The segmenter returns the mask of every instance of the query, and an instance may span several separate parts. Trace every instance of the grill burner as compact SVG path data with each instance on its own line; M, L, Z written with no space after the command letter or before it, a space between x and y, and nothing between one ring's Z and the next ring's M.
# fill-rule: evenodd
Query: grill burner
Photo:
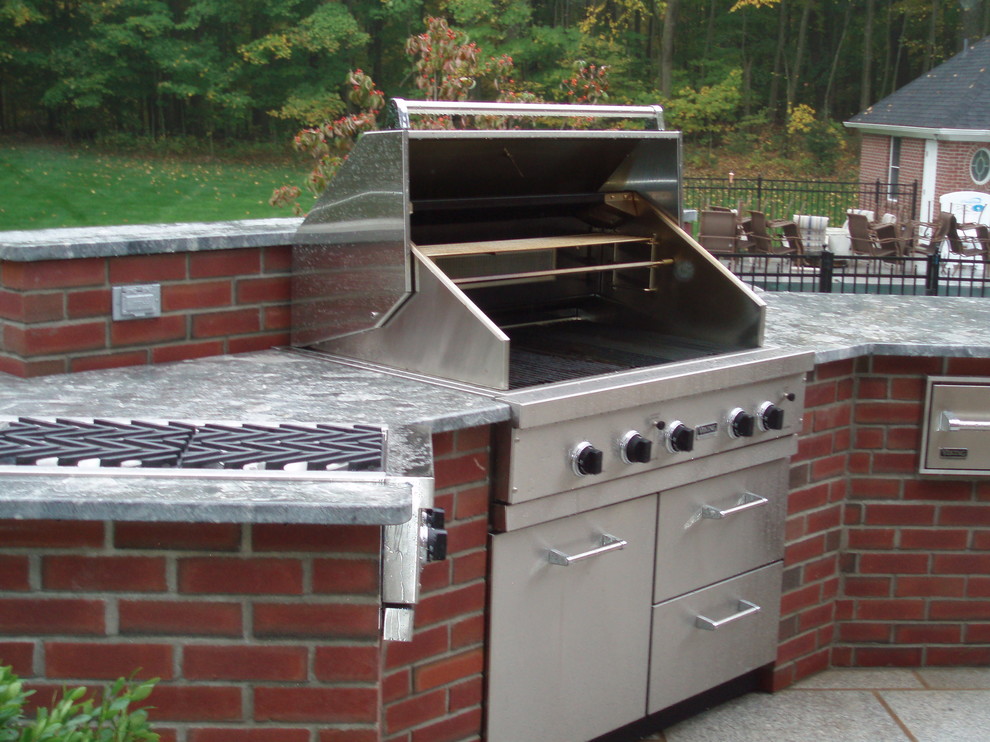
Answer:
M382 471L385 435L380 427L362 425L294 424L266 425L134 421L19 418L0 426L0 464L51 466L239 469Z

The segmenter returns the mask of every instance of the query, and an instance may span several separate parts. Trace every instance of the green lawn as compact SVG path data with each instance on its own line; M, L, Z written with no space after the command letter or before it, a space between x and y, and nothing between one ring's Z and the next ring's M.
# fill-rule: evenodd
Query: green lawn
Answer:
M0 142L0 230L31 229L72 226L211 221L293 216L289 208L276 209L267 203L274 188L285 184L301 185L305 176L305 165L295 168L285 164L226 162L201 158L188 159L99 153L83 149ZM308 194L304 194L303 209L311 204Z

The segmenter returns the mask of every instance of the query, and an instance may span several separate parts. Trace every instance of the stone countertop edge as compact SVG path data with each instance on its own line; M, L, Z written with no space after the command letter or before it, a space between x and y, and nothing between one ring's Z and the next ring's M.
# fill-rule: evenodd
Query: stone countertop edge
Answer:
M302 218L270 218L232 221L59 228L0 232L0 260L18 262L129 256L286 245L292 244Z

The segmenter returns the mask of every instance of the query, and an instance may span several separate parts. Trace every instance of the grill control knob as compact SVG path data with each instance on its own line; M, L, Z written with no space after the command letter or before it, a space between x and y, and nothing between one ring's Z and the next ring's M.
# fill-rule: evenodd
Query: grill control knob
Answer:
M625 463L649 463L652 453L652 441L635 431L630 431L625 434L620 443L620 451L622 459Z
M589 442L583 441L575 446L571 453L572 470L579 476L592 475L600 474L603 470L603 452L595 447Z
M673 453L682 452L689 452L693 450L694 445L695 433L694 429L689 427L680 421L674 421L669 425L666 435L666 444L669 451Z
M760 427L764 430L782 430L784 423L784 410L771 402L767 401L762 404L758 411Z
M741 408L736 408L731 410L728 416L729 430L729 434L731 438L749 437L754 435L756 420L755 416L747 412Z

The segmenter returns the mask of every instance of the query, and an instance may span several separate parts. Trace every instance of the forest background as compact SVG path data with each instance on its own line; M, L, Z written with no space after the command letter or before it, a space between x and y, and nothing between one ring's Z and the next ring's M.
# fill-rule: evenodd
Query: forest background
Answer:
M818 177L850 172L851 149L840 123L990 32L990 0L343 0L105 0L0 0L0 143L39 138L121 152L136 151L194 154L285 152L291 142L320 159L344 154L350 136L371 124L383 97L663 104L668 127L684 131L689 171L786 176L788 170ZM446 19L441 36L431 37L427 18ZM322 127L329 151L304 135Z

